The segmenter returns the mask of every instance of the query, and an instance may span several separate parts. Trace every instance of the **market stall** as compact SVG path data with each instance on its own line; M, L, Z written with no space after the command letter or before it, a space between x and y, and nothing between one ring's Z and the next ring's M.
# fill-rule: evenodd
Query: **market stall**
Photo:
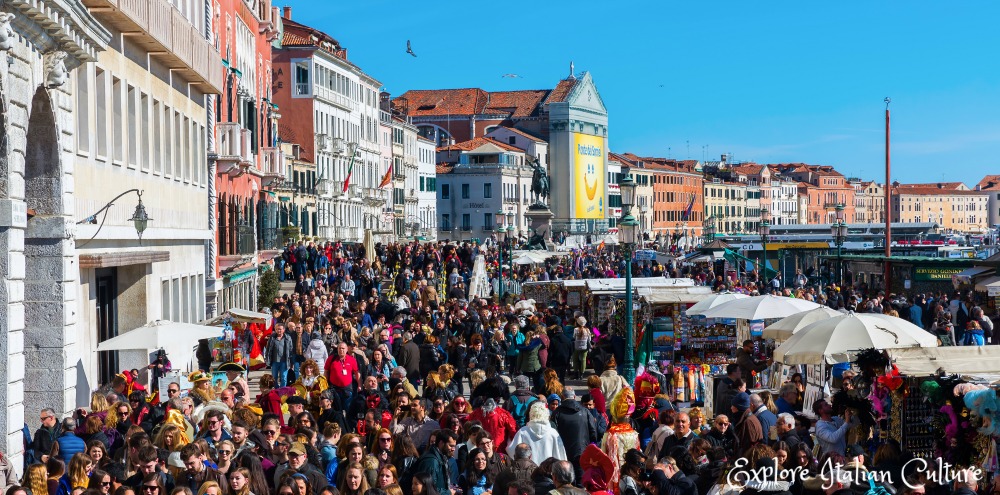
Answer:
M248 369L256 363L251 363L251 356L257 354L253 352L255 341L257 343L272 319L270 315L237 308L230 308L218 317L208 320L205 324L222 328L221 337L209 339L209 345L213 358L210 372L213 372L213 379L217 379L225 373L218 371L219 366L228 363L237 363Z

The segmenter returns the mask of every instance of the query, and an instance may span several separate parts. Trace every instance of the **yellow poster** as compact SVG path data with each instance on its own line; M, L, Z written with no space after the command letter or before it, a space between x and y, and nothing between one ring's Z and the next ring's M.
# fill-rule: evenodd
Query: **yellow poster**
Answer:
M604 137L573 133L574 156L575 210L575 218L582 219L601 219L605 218L606 175L604 141Z

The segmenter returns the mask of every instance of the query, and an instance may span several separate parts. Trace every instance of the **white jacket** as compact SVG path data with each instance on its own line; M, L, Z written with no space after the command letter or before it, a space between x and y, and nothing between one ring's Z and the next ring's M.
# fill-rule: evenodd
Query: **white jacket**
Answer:
M309 342L308 348L304 350L304 357L307 359L314 359L322 371L328 356L328 352L322 339L314 339Z
M508 455L513 459L515 447L523 442L531 447L531 459L537 466L550 457L554 457L559 460L568 460L563 442L557 431L547 423L529 422L514 435L507 448Z

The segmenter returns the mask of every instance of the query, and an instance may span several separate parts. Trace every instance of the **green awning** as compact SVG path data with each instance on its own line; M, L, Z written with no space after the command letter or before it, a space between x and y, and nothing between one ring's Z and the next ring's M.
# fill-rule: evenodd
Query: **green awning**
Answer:
M258 272L257 267L253 266L225 275L224 278L226 285L231 285L256 276Z
M727 248L724 255L725 259L730 262L736 264L740 261L750 262L755 266L759 266L761 260L756 260L748 258L733 250ZM765 262L763 278L764 277L767 281L778 275L777 270L771 268L767 262Z

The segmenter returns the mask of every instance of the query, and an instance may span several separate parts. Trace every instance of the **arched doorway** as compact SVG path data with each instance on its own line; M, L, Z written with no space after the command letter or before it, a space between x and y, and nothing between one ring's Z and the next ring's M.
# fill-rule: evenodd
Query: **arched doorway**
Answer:
M25 372L24 389L26 410L37 410L42 407L53 407L58 414L72 409L76 394L68 392L76 386L76 382L67 380L67 369L76 365L67 361L75 356L76 333L67 331L67 323L75 320L70 302L76 299L68 280L73 279L76 268L63 200L64 178L59 132L50 95L45 88L39 87L32 99L27 130L25 153L25 197L30 216L24 242L25 266L24 298L25 304Z

